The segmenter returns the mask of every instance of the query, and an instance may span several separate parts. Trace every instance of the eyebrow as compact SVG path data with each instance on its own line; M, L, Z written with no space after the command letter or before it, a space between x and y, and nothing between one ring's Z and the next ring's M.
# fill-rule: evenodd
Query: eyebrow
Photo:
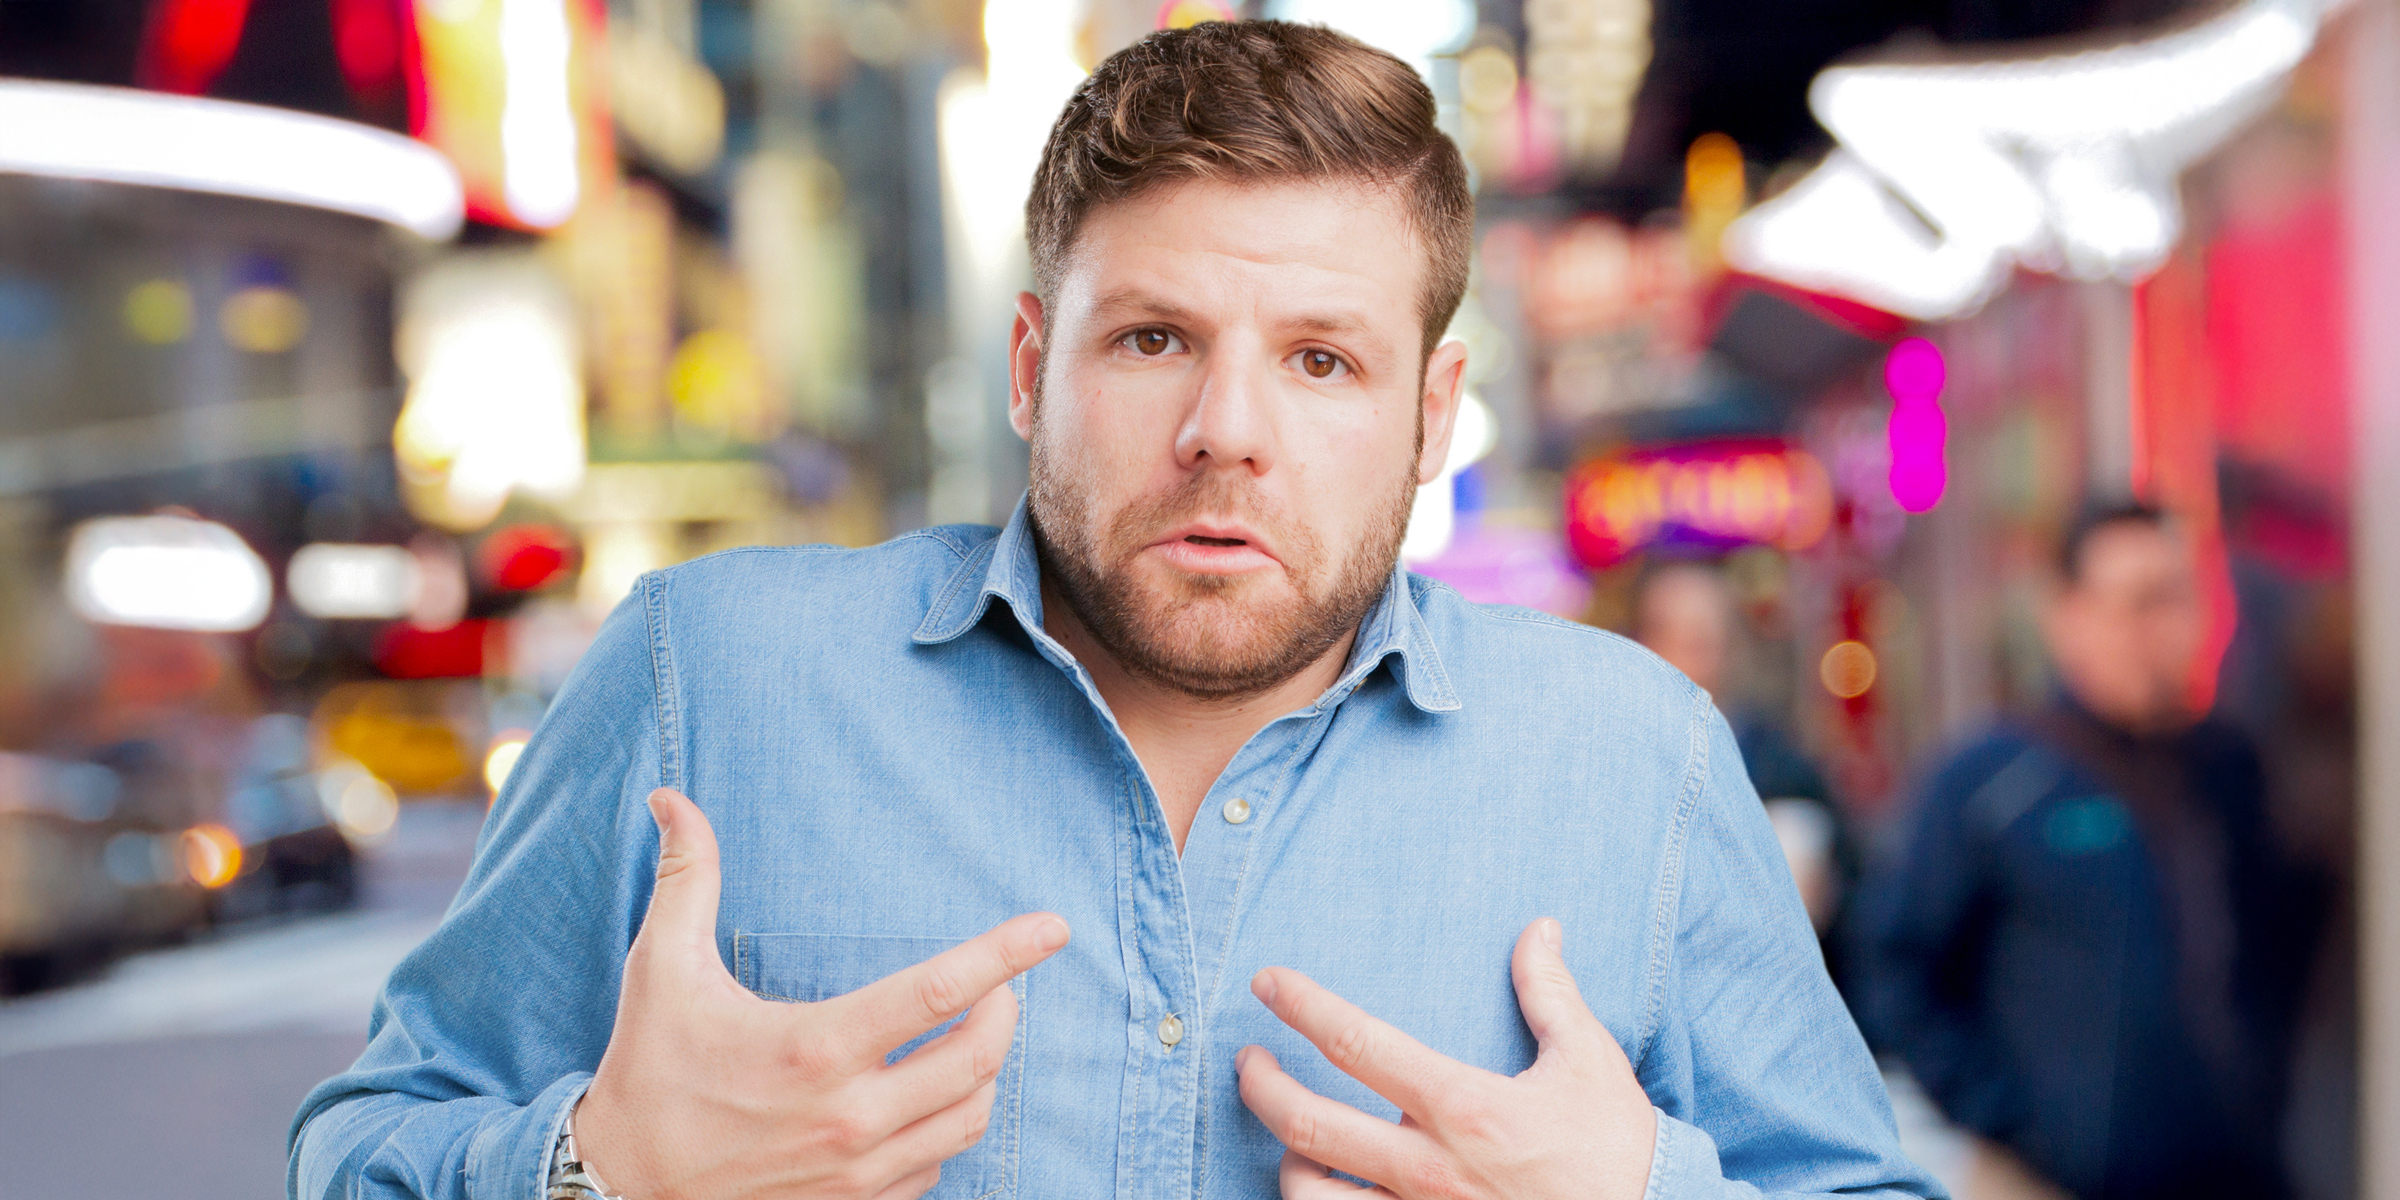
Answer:
M1121 314L1135 314L1169 322L1190 324L1198 315L1173 301L1141 289L1127 287L1102 294L1094 303L1093 312L1108 318ZM1279 328L1329 336L1351 336L1373 339L1381 349L1383 340L1369 321L1359 314L1341 311L1302 314L1276 322Z
M1104 316L1131 315L1136 314L1171 322L1190 323L1195 316L1190 310L1147 291L1131 287L1115 289L1098 297L1093 306L1093 312Z

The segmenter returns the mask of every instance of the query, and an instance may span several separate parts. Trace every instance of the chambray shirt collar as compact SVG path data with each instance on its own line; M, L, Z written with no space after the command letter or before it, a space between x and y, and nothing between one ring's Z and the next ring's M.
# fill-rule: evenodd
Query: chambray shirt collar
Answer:
M1048 639L1043 627L1039 564L1025 498L1021 498L999 535L976 546L936 593L912 639L919 644L937 644L957 639L982 619L994 598L1004 601L1022 625L1040 641ZM1356 690L1386 658L1399 657L1393 668L1412 704L1426 713L1456 712L1462 706L1417 603L1406 570L1395 566L1380 600L1363 622L1340 680L1317 703L1328 708Z

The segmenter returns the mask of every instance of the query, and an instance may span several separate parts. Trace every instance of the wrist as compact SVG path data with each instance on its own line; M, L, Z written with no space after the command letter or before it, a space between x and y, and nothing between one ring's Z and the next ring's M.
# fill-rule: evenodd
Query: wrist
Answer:
M547 1200L624 1200L624 1194L607 1182L599 1169L591 1161L589 1139L578 1134L578 1116L585 1100L579 1097L563 1118L550 1158L544 1194Z

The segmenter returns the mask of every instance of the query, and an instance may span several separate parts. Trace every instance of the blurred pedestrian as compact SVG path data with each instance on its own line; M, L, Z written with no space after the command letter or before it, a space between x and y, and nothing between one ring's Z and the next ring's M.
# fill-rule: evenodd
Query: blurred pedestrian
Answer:
M1726 716L1752 783L1765 805L1806 910L1821 938L1829 937L1857 876L1857 857L1847 824L1823 775L1775 714L1740 695L1733 671L1738 614L1734 598L1719 567L1695 560L1669 560L1646 569L1635 585L1633 637L1710 693Z
M2122 502L2085 510L2064 537L2043 627L2063 686L2053 704L2033 716L2003 722L1947 761L1924 788L1901 850L1872 875L1859 904L1852 1002L1872 1040L1901 1059L1948 1118L1985 1140L1986 1157L2011 1155L2072 1193L2095 1200L2147 1197L2270 1199L2288 1193L2276 1146L2294 1002L2311 944L2307 902L2271 844L2258 757L2238 732L2200 715L2190 680L2207 628L2190 546L2180 526L2157 508Z

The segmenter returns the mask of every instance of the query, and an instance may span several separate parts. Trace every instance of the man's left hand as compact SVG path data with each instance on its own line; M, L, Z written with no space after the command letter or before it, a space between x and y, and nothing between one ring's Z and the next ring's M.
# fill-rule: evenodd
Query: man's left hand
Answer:
M1404 1117L1397 1125L1317 1094L1283 1071L1271 1053L1253 1044L1237 1055L1240 1092L1246 1104L1288 1149L1279 1174L1283 1200L1316 1200L1369 1195L1418 1200L1639 1200L1647 1186L1656 1133L1655 1113L1616 1040L1587 1007L1561 954L1559 922L1545 917L1524 930L1512 956L1512 975L1521 1010L1539 1048L1535 1062L1512 1079L1444 1057L1293 970L1269 967L1252 979L1252 990L1280 1019L1307 1038L1337 1067L1399 1107ZM1330 1176L1336 1170L1378 1185L1365 1191Z

